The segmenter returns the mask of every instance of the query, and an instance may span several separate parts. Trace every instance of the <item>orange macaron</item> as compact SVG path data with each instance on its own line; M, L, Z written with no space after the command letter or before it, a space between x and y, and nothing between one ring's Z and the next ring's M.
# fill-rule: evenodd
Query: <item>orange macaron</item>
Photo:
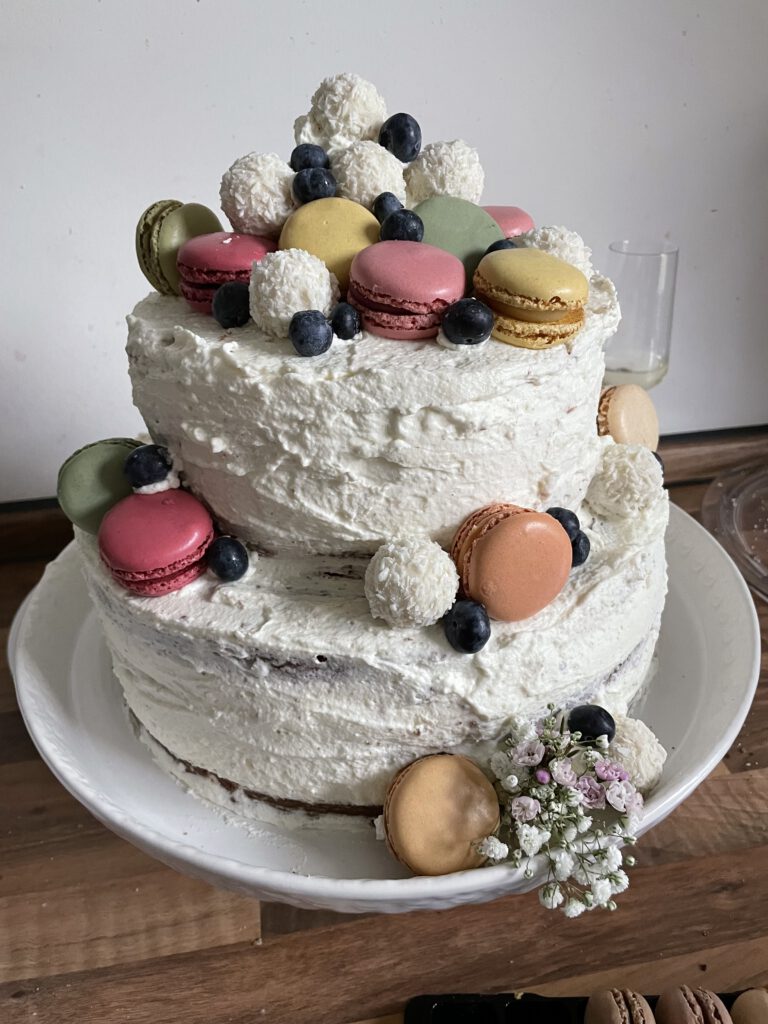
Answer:
M571 569L573 555L571 542L564 528L552 516L512 504L498 502L486 506L471 514L456 533L451 551L466 596L484 605L489 616L500 621L517 621L529 618L551 603L565 586Z

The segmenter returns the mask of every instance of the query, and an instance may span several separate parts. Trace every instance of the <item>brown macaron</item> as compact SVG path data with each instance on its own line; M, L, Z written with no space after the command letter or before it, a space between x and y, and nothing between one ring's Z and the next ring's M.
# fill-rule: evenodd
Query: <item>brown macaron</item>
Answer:
M732 1018L725 1006L715 993L701 988L692 989L686 985L666 990L660 995L655 1009L656 1024L732 1024Z
M384 822L387 845L396 858L417 875L440 875L483 866L487 858L475 848L480 841L497 831L500 819L499 800L493 787L476 763L461 755L436 754L423 757L400 769L390 785L384 804Z
M659 421L654 405L646 390L637 385L629 384L603 388L598 407L597 421L598 435L610 435L617 443L642 445L653 451L657 449L659 441Z
M585 276L575 267L553 255L532 247L494 250L483 257L476 269L473 280L476 296L487 304L495 314L493 337L508 344L533 349L547 348L567 341L580 330L584 322L584 307L588 297L589 285Z
M596 992L589 999L583 1024L654 1024L654 1015L648 1003L642 995L631 990L614 988Z
M468 597L482 604L491 618L509 622L527 619L548 605L560 593L568 579L573 559L571 541L561 524L549 515L506 503L493 503L474 512L460 527L453 541L451 555L457 567L463 592Z
M732 1006L730 1011L733 1024L768 1024L768 992L763 988L749 990L739 995Z

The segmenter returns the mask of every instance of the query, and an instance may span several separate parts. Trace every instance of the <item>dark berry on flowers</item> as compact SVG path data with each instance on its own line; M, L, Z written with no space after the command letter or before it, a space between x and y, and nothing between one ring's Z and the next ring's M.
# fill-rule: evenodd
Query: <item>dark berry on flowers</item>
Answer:
M456 601L449 611L443 616L442 623L446 638L452 647L459 652L468 654L475 653L483 648L489 639L491 632L489 617L483 605L477 602L467 599L461 599Z
M155 444L146 444L135 448L127 457L124 466L124 473L132 487L137 488L160 482L166 479L172 467L172 461L169 453L166 448Z
M250 318L249 299L249 286L247 281L232 281L225 283L218 288L214 294L212 304L212 315L222 328L240 327L245 325Z
M462 345L475 345L487 340L490 336L494 323L494 315L491 309L481 301L473 298L463 298L448 306L443 315L441 322L442 331L451 343Z
M557 520L564 529L568 535L569 539L573 542L580 531L580 523L578 518L575 513L562 507L552 507L546 510L546 514Z
M235 538L228 536L220 536L213 541L207 551L207 563L209 568L219 579L229 582L240 579L245 573L248 568L249 562L248 552L244 544Z
M381 224L380 235L380 240L399 240L421 242L424 234L424 226L420 217L411 210L399 209L389 214Z
M307 357L316 356L325 352L330 348L333 337L333 329L322 312L317 310L307 310L298 312L293 316L289 326L289 337L299 355Z
M333 334L343 340L351 340L361 329L361 322L360 315L355 307L345 302L339 302L332 311L330 322Z
M292 151L289 163L292 169L297 172L309 168L329 168L330 162L327 153L321 146L305 143L299 145Z
M409 162L415 159L420 152L422 137L421 129L417 121L409 114L400 112L389 117L382 125L379 136L379 143L402 162Z
M300 204L305 204L318 199L327 198L335 196L337 188L336 180L329 170L319 167L309 167L298 172L293 181L292 189L295 200Z
M616 732L615 722L611 714L605 709L597 705L584 704L573 708L568 715L568 728L571 733L579 732L583 741L593 741L602 735L606 735L609 743L613 740Z
M381 224L390 213L403 209L403 205L397 197L392 192L383 192L376 197L373 204L373 214Z
M572 541L572 567L576 567L585 563L589 555L591 546L589 539L585 533L580 530Z
M507 249L512 249L517 247L515 243L512 239L506 238L504 239L500 239L490 244L486 250L485 255L495 251Z

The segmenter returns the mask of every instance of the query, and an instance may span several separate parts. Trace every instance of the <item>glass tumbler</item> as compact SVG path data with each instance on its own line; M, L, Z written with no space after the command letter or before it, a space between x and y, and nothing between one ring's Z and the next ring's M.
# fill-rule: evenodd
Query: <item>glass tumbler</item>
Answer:
M610 243L606 272L616 286L622 317L617 332L607 343L605 353L606 370L604 379L607 384L636 384L648 389L657 385L665 376L668 365L678 257L678 249L667 242L659 241L646 243L633 240L623 240Z

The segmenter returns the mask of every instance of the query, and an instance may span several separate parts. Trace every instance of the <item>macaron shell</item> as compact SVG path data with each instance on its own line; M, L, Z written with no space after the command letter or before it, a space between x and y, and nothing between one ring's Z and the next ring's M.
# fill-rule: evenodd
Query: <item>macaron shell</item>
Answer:
M112 572L113 577L124 587L140 596L155 597L161 596L183 588L203 575L207 569L207 563L204 556L206 547L202 546L199 558L181 569L162 575L148 575L138 578L127 578L122 576L116 571Z
M435 314L395 314L377 310L366 310L361 311L361 319L363 329L378 336L398 340L423 340L436 337L439 329L439 316Z
M99 544L102 558L113 572L119 573L122 579L145 580L148 574L165 575L179 571L196 561L213 538L213 522L207 510L197 498L180 488L149 494L132 494L115 505L103 519L99 532Z
M610 435L616 443L644 445L654 452L658 447L659 439L659 421L653 402L645 389L633 384L624 384L606 388L602 391L598 408L597 424L599 436Z
M524 319L533 317L537 308L545 312L560 311L563 315L569 310L582 308L588 297L589 285L586 277L580 270L556 256L538 249L528 247L499 250L489 253L480 262L474 276L475 290L495 309L495 302L507 306L527 301L529 308ZM501 309L506 313L511 310Z
M157 246L157 238L162 221L169 212L182 206L179 200L160 200L150 205L141 216L137 225L135 241L137 259L142 272L152 287L162 294L171 295L175 293L171 285L163 276L158 259Z
M551 603L565 586L571 570L572 556L571 543L565 531L557 521L543 513L525 511L503 518L480 533L464 556L466 561L460 572L467 596L483 604L492 619L510 622L529 618Z
M210 314L215 290L224 283L232 281L249 282L253 264L260 262L266 254L276 250L276 244L273 240L259 236L222 231L194 237L182 245L177 255L177 267L180 279L180 293L196 311Z
M180 294L180 280L177 264L178 253L183 244L193 237L222 231L222 226L216 214L205 206L195 203L187 203L169 211L158 225L157 232L153 232L152 242L163 277L174 294Z
M733 1024L768 1024L768 992L764 989L752 989L739 995L732 1006L730 1011Z
M132 493L132 488L124 473L125 460L132 450L139 446L140 442L133 439L123 438L111 438L92 443L73 453L63 464L59 470L57 484L57 497L63 512L73 524L88 533L97 534L103 518L114 505Z
M583 1024L654 1024L654 1016L648 1003L641 994L629 990L607 989L595 993L589 998Z
M715 993L700 988L695 990L684 985L677 988L668 989L661 993L655 1008L655 1017L658 1024L732 1024L731 1016Z
M379 221L367 208L351 200L337 197L331 197L313 201L297 208L289 217L282 229L279 242L279 249L297 248L302 249L322 260L339 281L340 289L345 293L349 285L350 269L355 256L362 250L378 242L380 229Z
M492 337L499 341L517 347L535 350L547 349L566 343L575 337L584 325L584 310L569 311L562 319L552 323L533 323L506 316L494 310L494 325L492 331Z
M486 859L474 847L479 841L495 832L499 824L499 802L492 785L477 765L462 755L436 754L417 759L400 771L393 781L385 799L384 816L387 841L394 855L417 875L440 875L482 866Z
M504 236L508 238L533 230L535 226L533 220L527 212L517 206L491 205L482 207L498 224Z
M449 196L433 196L416 205L414 211L424 223L423 242L437 247L451 253L461 260L464 265L466 274L466 290L471 290L474 271L491 243L504 239L503 232L495 220L481 207L465 199Z

